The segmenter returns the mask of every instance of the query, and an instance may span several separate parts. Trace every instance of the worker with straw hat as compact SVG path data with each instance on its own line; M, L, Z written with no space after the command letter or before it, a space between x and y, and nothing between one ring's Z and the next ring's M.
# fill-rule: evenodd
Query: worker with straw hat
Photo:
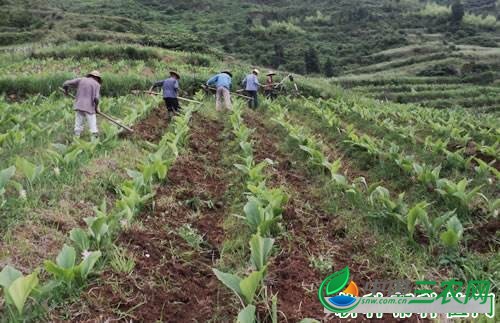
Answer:
M208 86L214 85L216 89L216 111L222 111L222 106L223 104L227 110L232 110L231 96L230 91L232 83L232 74L229 70L225 70L209 79L206 84Z
M243 88L244 87L247 94L252 99L248 101L249 108L254 108L255 110L258 106L258 92L259 88L261 85L258 80L259 70L257 69L253 69L252 73L246 76L242 83Z
M84 128L84 122L87 121L91 134L92 132L93 139L98 139L98 132L96 115L99 111L100 94L100 90L102 82L102 78L100 72L95 70L86 75L86 77L69 80L63 83L63 88L67 96L69 88L76 88L76 92L74 108L76 113L74 131L75 137L79 138Z
M270 99L274 99L276 96L274 92L275 86L273 78L276 74L275 72L271 71L269 71L267 75L266 83L264 88L265 96Z
M180 77L179 73L175 71L170 71L170 78L154 83L150 90L150 93L154 88L161 87L163 91L163 96L168 113L172 113L175 114L179 112L180 106L178 100L179 81Z

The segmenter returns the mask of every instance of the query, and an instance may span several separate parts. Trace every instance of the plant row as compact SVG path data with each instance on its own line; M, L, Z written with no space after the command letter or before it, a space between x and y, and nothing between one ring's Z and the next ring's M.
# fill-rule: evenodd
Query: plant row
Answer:
M385 134L389 131L393 134L409 143L414 145L418 143L431 143L444 137L449 138L439 148L435 153L441 153L446 156L450 153L458 153L465 157L465 151L470 142L474 140L473 136L477 138L485 138L480 142L475 142L475 149L485 155L496 157L500 155L500 144L497 130L492 127L476 127L473 122L473 117L468 114L466 122L463 116L460 119L455 116L451 116L445 120L441 117L426 113L418 113L402 110L391 110L389 107L381 110L372 109L367 107L362 104L348 104L344 101L331 101L325 103L334 107L338 114L345 116L352 115L356 115L366 122L372 122ZM450 145L461 146L462 148L456 149L452 152L447 149ZM405 119L408 115L412 115L411 119L407 119L406 124L400 120ZM425 139L420 138L417 133L425 134ZM468 123L468 128L464 127L465 123ZM387 111L397 111L395 114ZM416 109L419 110L427 111L422 109Z
M241 162L234 165L244 176L247 192L245 193L247 201L243 209L244 216L241 216L251 231L252 235L249 242L251 268L247 269L247 274L243 277L230 273L222 272L215 268L213 270L218 279L226 286L234 292L240 301L242 309L238 315L237 321L243 323L255 322L257 316L256 311L256 297L264 284L275 239L281 230L280 225L282 218L283 207L287 201L287 195L279 188L269 188L266 183L265 167L273 163L267 159L257 164L253 152L253 144L250 138L253 131L245 126L242 116L242 109L238 104L230 118L236 140L239 146L240 152L238 157ZM270 313L272 322L277 322L277 295L273 295Z

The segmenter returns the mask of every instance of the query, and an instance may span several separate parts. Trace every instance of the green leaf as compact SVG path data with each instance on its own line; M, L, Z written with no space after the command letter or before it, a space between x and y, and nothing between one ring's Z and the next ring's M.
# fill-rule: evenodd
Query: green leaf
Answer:
M277 294L275 294L274 296L273 294L272 300L271 315L272 323L278 323L278 301Z
M417 220L419 219L427 216L427 213L424 208L427 206L427 202L421 202L416 205L408 212L407 219L407 227L409 234L411 238L413 237Z
M222 272L214 268L213 267L213 271L216 276L221 282L235 293L240 297L243 295L240 286L241 278L235 275L227 273Z
M43 170L43 166L37 166L32 163L21 157L17 157L16 160L15 165L16 163L16 168L27 178L29 182L33 182L40 174Z
M39 281L38 282L37 271L25 277L20 277L13 282L7 290L6 294L7 294L9 299L15 306L20 314L24 313L23 312L24 306L26 301L33 290L37 286Z
M453 231L449 230L448 231L442 232L440 236L441 239L444 244L448 247L454 247L458 244L459 238L457 234Z
M91 272L93 268L102 254L101 251L94 251L96 252L91 252L80 264L77 268L77 270L79 274L82 279L86 279Z
M256 307L253 305L249 305L239 312L237 319L237 323L254 323L256 318L255 314L256 310Z
M272 247L274 243L274 239L268 238L262 238L258 232L257 234L253 235L250 241L251 256L251 260L256 269L260 271L267 264L267 260L270 254Z
M15 165L0 171L0 190L5 187L5 186L10 179L14 176L16 169Z
M255 199L250 199L246 204L244 207L244 211L247 220L253 230L256 231L258 227L261 222L261 212L264 212L263 211L260 206L260 203Z
M0 273L0 284L3 288L7 288L17 279L22 276L22 273L13 267L6 265Z
M65 244L62 250L59 254L56 259L56 262L58 266L64 269L69 269L74 267L75 266L76 254L75 249Z
M243 296L246 302L246 304L251 304L255 295L255 293L260 284L261 281L263 277L263 272L261 271L255 271L257 272L252 272L249 276L240 281L240 289Z
M443 232L440 236L441 240L446 246L451 247L455 247L459 244L458 243L462 237L463 233L463 227L460 221L456 215L455 215L448 220L447 225L447 231Z
M87 234L83 229L79 228L75 228L70 231L70 239L76 244L80 251L88 250L90 247L90 242Z

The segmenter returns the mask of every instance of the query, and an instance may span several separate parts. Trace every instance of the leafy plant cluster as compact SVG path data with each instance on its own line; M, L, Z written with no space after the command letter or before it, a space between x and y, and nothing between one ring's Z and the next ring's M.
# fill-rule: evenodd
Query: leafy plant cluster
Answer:
M278 104L274 104L272 109L275 116L272 120L284 128L299 148L307 154L308 161L315 167L321 167L331 175L331 185L339 192L346 195L351 203L355 206L362 206L367 200L369 204L368 217L386 221L406 230L410 240L414 240L414 235L417 225L427 234L432 241L439 241L447 247L457 247L463 235L463 228L454 210L439 217L440 220L430 220L426 208L429 204L423 201L411 206L406 203L404 193L399 194L396 198L392 197L390 191L377 183L369 185L364 177L360 177L350 180L345 172L341 173L342 163L340 158L331 163L322 148L322 144L304 130L293 125L285 118L286 110ZM318 108L319 116L329 116L324 111ZM447 229L446 234L442 234L441 230L445 224ZM297 132L302 133L297 136Z
M81 166L86 164L92 157L116 144L116 139L120 131L116 126L105 123L100 124L101 135L100 140L94 141L72 138L72 133L66 126L75 117L68 100L57 100L54 94L45 99L39 97L11 106L14 111L19 109L18 113L8 113L0 122L0 148L5 159L0 162L0 209L6 213L19 208L29 198L31 193L39 192L44 186L50 185L54 180L61 181L67 181ZM122 120L126 124L131 124L149 112L155 105L153 99L147 99L130 107L131 97L122 97L103 100L101 106L102 111L113 111L120 107L122 113L126 112L127 116ZM63 144L59 142L63 135L70 144ZM34 160L33 155L39 157ZM17 190L17 196L13 194Z
M123 182L118 189L120 197L115 203L113 209L108 211L105 201L100 207L95 209L95 217L85 218L86 228L75 228L70 231L69 236L70 244L65 244L55 261L45 260L44 269L53 279L43 283L38 280L40 268L25 276L11 266L4 267L0 274L0 285L3 289L3 295L6 302L6 311L12 320L21 320L31 318L41 306L42 302L53 300L59 295L67 295L74 292L80 287L84 285L90 275L96 272L96 266L103 265L107 258L105 255L115 253L114 239L121 230L127 228L139 213L141 209L154 195L153 189L155 184L165 180L168 169L178 155L188 138L189 124L194 108L190 106L183 109L183 114L175 117L172 132L166 133L158 145L153 146L154 150L143 161L136 170L128 170L130 179ZM1 172L2 184L12 173L12 169L8 169ZM37 174L36 170L30 174Z
M480 197L487 205L488 210L496 205L496 200L490 200L480 192L483 185L476 186L468 191L467 186L472 180L465 178L458 182L442 177L440 165L428 165L416 161L414 156L405 154L399 146L393 142L390 143L389 149L385 148L389 145L383 140L376 139L367 134L359 135L353 125L335 125L334 129L345 134L346 138L343 142L356 150L366 153L370 158L390 161L396 165L408 176L413 178L427 189L439 194L451 209L456 209L459 214L464 215L469 214L477 208L476 198ZM471 157L466 158L462 157L463 149L452 153L445 148L443 141L435 140L428 146L435 149L432 153L437 153L439 148L446 153L446 165L452 169L459 171L470 168L471 161L479 159ZM493 181L486 176L493 174L498 181L498 170L483 162L479 161L475 170L476 174L482 175L486 185L491 185ZM358 115L368 122L372 118L365 116L370 112L366 109L361 109L354 104L350 109L346 104L329 102L335 104L336 112L348 109L359 111ZM313 112L330 124L331 114L339 113L319 108L312 104L305 103ZM415 130L411 131L411 125L406 132L398 132L398 136L406 136L411 144L416 144ZM452 187L457 189L442 190L442 187Z
M242 219L246 222L252 233L249 243L250 247L250 258L251 268L245 277L241 277L234 274L222 272L214 268L214 273L220 281L234 292L239 299L243 308L237 317L237 321L243 323L255 322L257 316L256 312L255 299L262 289L265 279L275 241L274 237L281 232L279 223L282 218L283 207L287 202L287 195L280 188L267 188L266 181L265 167L273 164L268 159L256 164L253 152L253 144L250 137L253 131L244 125L241 106L237 105L230 119L233 129L233 133L240 148L239 158L243 164L235 164L236 168L240 170L246 182L247 192L247 202L244 207ZM272 300L271 321L277 323L277 295L273 295Z

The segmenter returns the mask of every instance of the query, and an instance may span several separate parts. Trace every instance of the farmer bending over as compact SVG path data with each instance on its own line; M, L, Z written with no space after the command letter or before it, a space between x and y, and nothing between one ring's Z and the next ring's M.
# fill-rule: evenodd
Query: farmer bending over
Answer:
M208 86L215 85L216 89L216 111L222 111L222 103L228 110L232 110L231 96L230 91L232 83L232 75L230 71L224 71L209 79L206 84Z
M74 107L76 113L74 133L78 139L84 129L84 120L86 119L89 127L92 134L93 138L98 138L98 131L96 117L96 113L100 113L98 108L100 97L100 91L102 80L100 73L97 71L91 71L86 77L69 80L63 83L63 88L67 96L70 87L77 89Z
M180 106L178 100L177 95L179 88L179 83L180 75L174 71L170 71L170 78L157 82L151 87L150 91L158 87L162 87L163 92L163 96L168 112L172 112L174 114L179 112Z
M243 81L241 86L245 87L245 90L248 96L252 98L252 99L248 101L249 108L254 108L255 110L258 106L258 92L259 88L261 85L258 80L259 71L258 69L254 69L251 74L247 75Z

